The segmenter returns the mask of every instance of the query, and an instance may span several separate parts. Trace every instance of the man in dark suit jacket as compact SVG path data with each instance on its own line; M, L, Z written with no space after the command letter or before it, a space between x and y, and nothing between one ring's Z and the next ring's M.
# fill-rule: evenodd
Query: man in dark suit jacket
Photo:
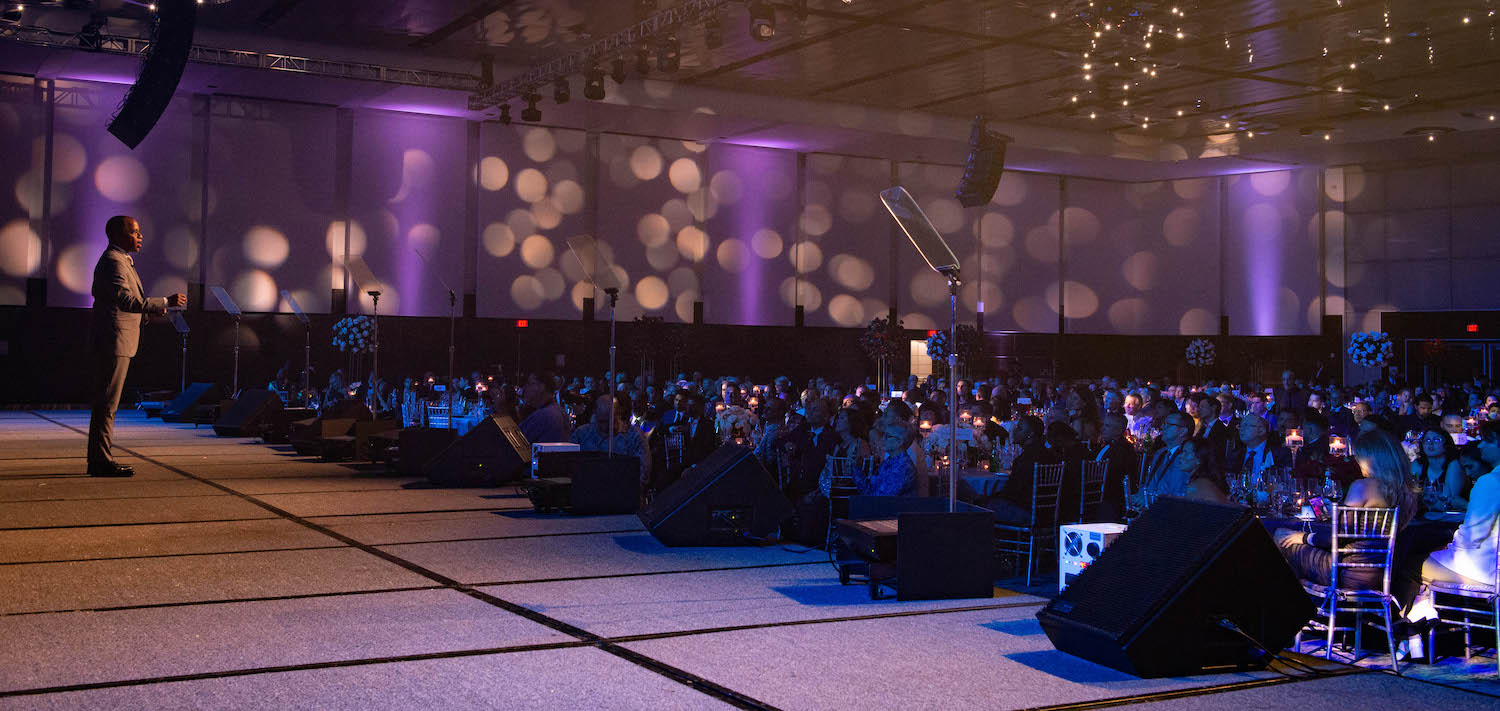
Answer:
M1240 423L1237 446L1231 451L1226 474L1259 474L1270 468L1289 467L1293 464L1290 450L1270 440L1269 424L1261 417L1246 417Z
M1310 410L1304 415L1302 431L1304 443L1296 453L1293 460L1294 476L1301 478L1321 479L1323 462L1329 453L1328 420L1320 413Z
M777 446L784 451L789 450L789 470L786 474L786 494L795 506L795 519L783 529L783 535L806 545L821 545L826 542L828 522L828 501L822 497L818 482L827 458L837 446L839 438L831 424L831 407L827 401L818 397L805 406L805 421L779 439Z
M1126 420L1124 413L1111 412L1103 416L1101 427L1102 444L1092 458L1096 461L1108 461L1108 467L1100 509L1091 518L1085 511L1086 521L1120 521L1124 519L1126 507L1127 483L1130 477L1135 475L1138 469L1140 456L1125 436Z
M1216 397L1204 396L1199 401L1199 426L1201 431L1198 436L1209 443L1209 450L1219 471L1229 471L1228 458L1231 445L1235 438L1228 426L1220 420L1221 403Z
M1012 441L1021 447L1021 451L1013 461L1010 473L1001 491L982 504L993 511L998 522L1016 525L1029 523L1032 515L1033 493L1036 466L1059 463L1060 458L1045 446L1045 427L1039 418L1030 415L1019 418L1012 432Z
M90 320L89 332L95 375L97 382L92 407L87 449L88 473L92 476L120 477L133 475L132 467L115 463L111 450L113 423L131 359L137 352L141 326L149 314L164 314L167 308L186 306L186 296L180 293L165 297L146 298L130 253L141 250L142 236L137 220L126 216L114 216L107 221L105 230L109 243L95 267L91 291L94 299Z

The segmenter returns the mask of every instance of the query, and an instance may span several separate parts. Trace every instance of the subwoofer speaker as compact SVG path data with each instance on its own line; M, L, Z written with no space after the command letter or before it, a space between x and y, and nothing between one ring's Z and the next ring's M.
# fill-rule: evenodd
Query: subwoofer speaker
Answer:
M650 533L662 543L669 546L719 546L750 545L767 536L794 513L792 507L769 474L748 448L730 444L723 446L689 469L638 514Z
M198 0L156 0L154 7L156 14L149 45L136 81L127 94L124 101L108 127L109 131L131 149L136 148L152 129L169 104L180 80L191 50Z
M238 437L259 435L261 424L269 424L269 419L279 415L283 410L283 404L279 395L269 390L259 390L247 389L234 401L234 405L224 412L213 426L216 435L223 437Z
M434 484L442 486L492 486L518 478L530 464L531 446L514 421L509 417L493 416L482 421L451 444L423 467L423 472Z
M1058 650L1138 677L1184 676L1211 671L1261 668L1267 662L1251 642L1222 624L1226 620L1271 651L1285 649L1314 612L1312 603L1265 528L1247 507L1174 498L1159 499L1074 580L1060 596L1037 614L1045 633Z
M1013 140L1009 136L988 130L984 115L975 116L972 126L968 156L964 174L955 195L963 207L975 207L987 204L993 197L1003 173L1007 146Z
M200 408L215 405L220 399L220 388L215 383L193 383L168 405L160 414L164 422L176 422L191 421L195 416Z

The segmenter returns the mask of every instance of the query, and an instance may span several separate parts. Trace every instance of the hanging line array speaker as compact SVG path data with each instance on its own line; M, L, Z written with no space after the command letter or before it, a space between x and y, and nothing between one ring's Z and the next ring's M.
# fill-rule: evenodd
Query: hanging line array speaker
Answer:
M197 7L197 0L156 0L156 20L153 25L149 45L136 81L128 91L120 107L108 127L109 131L131 149L135 149L147 136L168 106L184 71L192 45Z
M1014 139L1003 134L988 130L985 117L981 114L975 117L972 126L965 171L955 196L963 207L977 207L989 203L996 191L1003 172L1007 146Z

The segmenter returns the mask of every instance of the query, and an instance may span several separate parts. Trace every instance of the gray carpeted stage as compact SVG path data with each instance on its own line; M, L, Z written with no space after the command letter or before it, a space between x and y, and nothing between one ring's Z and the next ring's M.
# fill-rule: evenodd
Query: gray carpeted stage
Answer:
M1272 672L1143 681L1055 652L1034 619L1043 599L1001 589L993 599L927 603L871 602L862 586L840 586L824 555L771 548L669 549L658 545L631 516L569 518L533 514L525 498L511 490L407 490L377 469L322 462L247 440L215 438L211 429L159 423L127 410L116 430L121 459L139 472L132 480L82 477L87 412L0 413L0 708L559 708L1006 709L1135 705L1176 708L1494 709L1494 697L1335 664L1333 678L1291 679Z

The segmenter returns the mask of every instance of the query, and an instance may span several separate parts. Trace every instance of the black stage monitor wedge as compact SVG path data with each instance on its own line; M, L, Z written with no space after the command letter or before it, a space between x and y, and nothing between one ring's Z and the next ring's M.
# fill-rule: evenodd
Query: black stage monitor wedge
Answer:
M532 502L538 511L568 511L576 515L617 515L637 513L640 499L640 458L633 456L616 455L612 457L601 451L544 452L538 456L538 479L532 490Z
M107 129L127 146L134 149L142 142L169 105L187 63L192 46L198 0L156 0L151 9L156 13L149 44L136 80Z
M750 545L770 534L793 513L792 507L750 449L735 445L724 445L697 464L683 472L682 476L639 512L639 517L653 536L666 546L719 546Z
M1056 599L1036 615L1051 642L1060 651L1142 678L1183 676L1207 672L1264 667L1266 662L1249 640L1220 624L1226 619L1269 650L1284 650L1314 612L1312 603L1265 528L1247 507L1162 497L1138 519Z
M530 462L531 446L514 421L509 417L493 416L483 420L424 465L423 472L435 485L460 487L473 486L492 486L516 479L524 473Z
M261 424L271 424L270 419L277 416L283 411L283 404L279 395L269 390L246 389L228 410L223 413L213 426L216 435L223 437L243 437L259 435Z
M426 464L434 459L455 441L455 434L454 430L433 428L404 428L397 433L397 470L401 475L415 477L422 476Z
M966 162L965 171L955 196L963 207L975 207L985 205L991 201L1002 177L1007 146L1013 139L1008 136L987 129L985 116L978 115L972 124L968 158Z
M219 387L213 383L193 383L173 400L167 408L160 413L164 422L177 422L192 421L200 408L217 405L221 395Z

